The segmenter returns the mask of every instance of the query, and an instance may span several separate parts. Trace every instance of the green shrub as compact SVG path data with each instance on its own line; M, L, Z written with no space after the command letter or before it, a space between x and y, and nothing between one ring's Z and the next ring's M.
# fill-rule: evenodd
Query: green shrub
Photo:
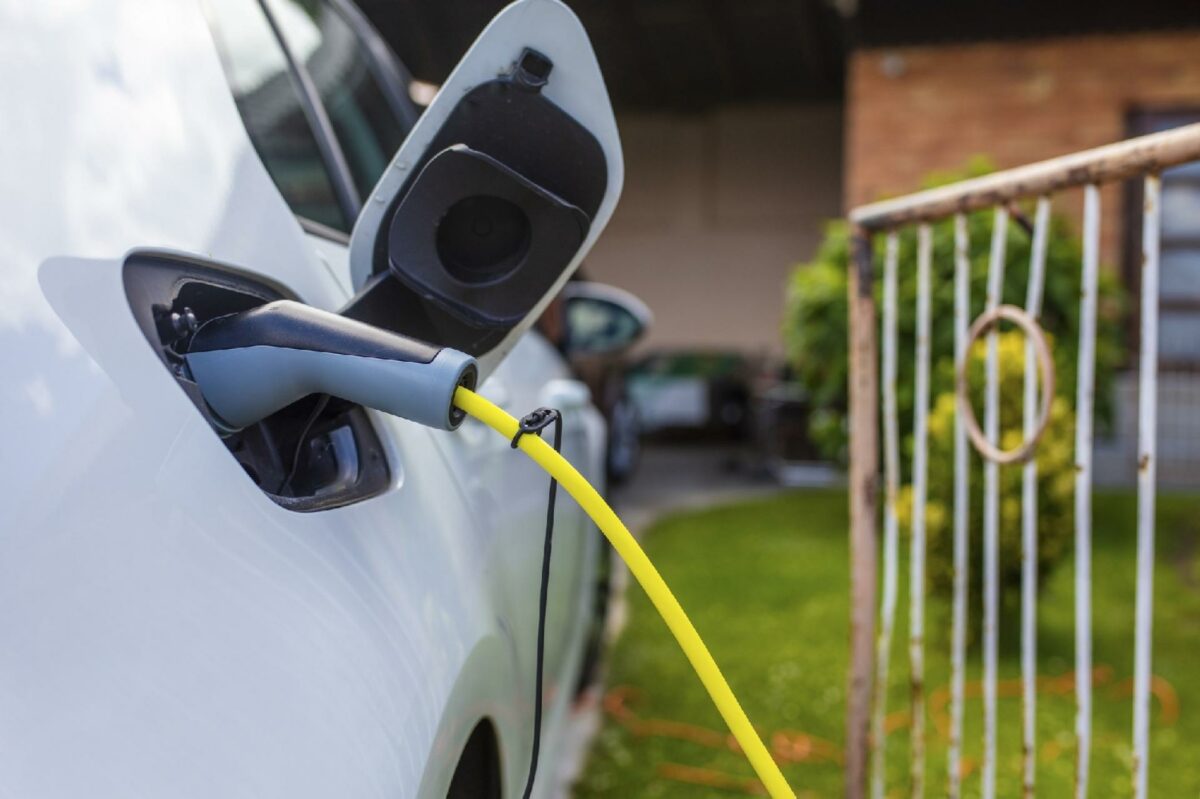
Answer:
M1052 403L1049 424L1035 451L1038 468L1038 553L1039 581L1044 580L1068 554L1073 540L1074 448L1074 416L1071 403L1059 394ZM957 399L952 391L937 395L929 416L929 460L926 520L927 542L927 573L931 590L951 594L953 569L953 495L954 477L953 444ZM1023 440L1022 417L1024 374L1024 337L1016 330L999 334L1000 447L1014 450ZM1009 594L1019 588L1021 568L1021 500L1022 468L1018 465L1000 467L999 569L1001 590ZM969 580L973 593L980 586L983 525L983 460L973 452L970 459ZM985 345L981 340L972 351L971 383L977 417L982 421ZM902 529L910 530L912 502L911 486L901 490L897 510Z
M849 237L846 223L831 222L813 260L797 267L790 281L784 325L785 350L811 406L809 436L826 458L845 460L847 385L847 278ZM1081 246L1068 220L1053 213L1047 253L1042 325L1058 338L1054 356L1058 377L1058 394L1073 401L1077 363ZM953 389L953 346L954 236L952 219L933 226L931 396L936 397ZM916 278L916 231L912 227L901 232L898 280L898 408L904 454L910 453L913 403ZM1112 417L1112 380L1123 355L1120 322L1124 304L1120 285L1110 270L1101 269L1096 368L1096 407L1098 426L1102 431ZM971 318L983 310L993 215L988 210L967 216L971 247ZM1015 222L1007 230L1004 302L1024 307L1032 236ZM932 186L989 172L985 163L976 161L963 174L939 176L928 183ZM876 236L876 301L880 302L884 236ZM1031 218L1032 206L1025 206L1022 211Z

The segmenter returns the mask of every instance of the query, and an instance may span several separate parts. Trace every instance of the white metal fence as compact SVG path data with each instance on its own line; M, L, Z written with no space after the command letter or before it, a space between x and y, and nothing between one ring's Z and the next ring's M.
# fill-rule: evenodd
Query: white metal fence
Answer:
M971 444L983 456L982 649L983 748L980 773L982 797L992 799L996 789L997 664L999 608L1000 469L1022 469L1021 579L1022 783L1025 797L1035 792L1037 537L1037 440L1048 419L1053 383L1052 362L1039 326L1052 204L1059 193L1083 189L1082 257L1075 406L1074 554L1075 568L1075 796L1088 796L1092 709L1091 524L1095 352L1101 231L1100 186L1133 178L1143 181L1141 277L1136 470L1138 491L1134 677L1131 783L1135 797L1146 797L1148 767L1158 379L1158 307L1160 175L1165 168L1200 159L1200 124L1132 140L860 208L849 214L854 228L850 286L852 638L847 729L847 796L885 795L886 693L898 602L900 453L897 392L897 278L902 269L916 267L917 289L909 567L910 795L960 794L968 593L968 536ZM926 518L931 326L952 323L959 394L954 433L953 554L949 759L946 785L925 785L924 629L926 582ZM999 450L999 386L996 324L1003 318L1017 323L1026 333L1023 417L1024 444L1013 452ZM1001 304L1007 230L1016 201L1035 201L1029 274L1024 309ZM967 214L991 208L994 213L984 314L972 323L968 318L970 255ZM931 319L932 224L954 219L954 317ZM965 383L969 344L987 335L983 428L974 425ZM876 542L879 429L882 433L884 502L881 575ZM881 330L876 330L874 237L884 235ZM916 265L900 264L899 233L912 225L917 229ZM882 338L882 361L877 361L877 333ZM1038 402L1040 369L1043 402Z

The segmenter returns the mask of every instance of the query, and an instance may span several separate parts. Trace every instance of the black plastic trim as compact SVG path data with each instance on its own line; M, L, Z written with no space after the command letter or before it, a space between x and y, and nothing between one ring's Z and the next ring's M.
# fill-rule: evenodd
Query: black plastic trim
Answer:
M347 247L350 243L350 235L345 232L308 218L297 215L297 220L303 230L307 233Z
M487 352L499 344L506 332L502 329L472 326L444 312L434 302L425 300L388 271L372 276L354 298L338 311L341 315L407 336L426 341L430 341L477 356Z
M474 327L508 329L517 324L547 292L582 245L590 226L590 219L580 208L558 197L491 156L460 144L443 150L427 163L395 210L388 232L390 268L395 277L463 322ZM483 200L504 204L525 225L523 243L500 255L488 252L476 266L457 265L447 249L451 243L467 252L481 238L468 226L476 218L469 210L463 215L465 223L454 226L458 207ZM443 242L448 227L455 231Z

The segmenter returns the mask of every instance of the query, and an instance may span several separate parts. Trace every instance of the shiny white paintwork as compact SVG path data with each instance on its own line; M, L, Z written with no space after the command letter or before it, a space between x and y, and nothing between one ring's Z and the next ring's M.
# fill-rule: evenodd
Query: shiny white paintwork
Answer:
M449 435L380 415L372 417L389 452L395 480L384 495L343 508L305 515L276 506L249 480L152 353L130 314L121 283L121 262L131 250L151 248L201 255L281 281L312 305L334 309L348 298L336 247L317 255L256 157L235 108L204 20L194 0L78 0L44 3L0 0L0 183L4 211L0 219L0 465L0 797L443 797L458 754L477 720L489 717L499 733L506 791L519 794L529 754L536 596L546 484L540 473L473 421ZM551 596L546 763L552 764L580 655L598 538L569 500L561 503ZM548 344L529 334L486 383L484 391L517 413L547 402L569 406L567 455L599 476L602 423Z

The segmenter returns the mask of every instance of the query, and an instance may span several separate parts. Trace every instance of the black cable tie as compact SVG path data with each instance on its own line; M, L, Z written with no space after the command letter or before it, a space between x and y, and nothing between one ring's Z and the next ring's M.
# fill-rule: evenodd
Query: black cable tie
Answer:
M539 436L544 429L561 418L559 411L555 409L542 407L529 413L520 420L518 430L511 441L511 448L517 449L521 438L527 434L535 434Z

